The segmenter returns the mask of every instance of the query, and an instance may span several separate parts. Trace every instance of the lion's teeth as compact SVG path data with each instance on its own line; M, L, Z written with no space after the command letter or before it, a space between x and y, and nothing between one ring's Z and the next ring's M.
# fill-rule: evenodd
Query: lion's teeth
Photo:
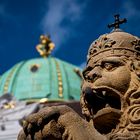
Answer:
M96 90L93 90L93 93L97 93Z
M106 94L106 91L102 91L103 96L107 95Z
M110 107L110 105L108 104L106 104L105 107Z

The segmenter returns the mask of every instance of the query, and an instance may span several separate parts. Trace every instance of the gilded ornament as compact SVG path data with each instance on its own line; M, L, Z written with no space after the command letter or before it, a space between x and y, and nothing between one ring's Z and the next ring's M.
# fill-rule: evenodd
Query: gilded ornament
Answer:
M37 45L36 48L39 53L42 57L48 57L51 53L55 46L55 45L51 40L49 36L41 35L40 38L40 44Z

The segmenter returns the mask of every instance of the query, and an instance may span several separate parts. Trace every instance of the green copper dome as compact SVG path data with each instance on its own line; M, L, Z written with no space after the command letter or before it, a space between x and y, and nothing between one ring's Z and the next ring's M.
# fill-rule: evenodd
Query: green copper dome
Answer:
M26 61L21 62L12 67L12 68L3 74L0 79L0 95L2 95L5 93L10 93L18 99L21 100L39 100L43 98L47 99L49 101L57 101L62 100L66 101L71 100L79 100L80 98L80 90L81 80L80 76L76 72L78 68L75 66L53 57L50 57L46 58L39 58L33 59Z

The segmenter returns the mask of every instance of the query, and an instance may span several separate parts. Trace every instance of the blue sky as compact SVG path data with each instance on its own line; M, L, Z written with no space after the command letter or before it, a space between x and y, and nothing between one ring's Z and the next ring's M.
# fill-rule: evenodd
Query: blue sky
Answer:
M106 25L113 22L113 15L120 12L121 18L127 18L128 22L124 25L121 26L122 29L135 35L140 36L140 28L139 24L140 20L140 0L134 0L96 0L0 0L0 74L1 74L10 68L15 64L23 60L27 60L33 58L40 57L35 48L39 41L39 36L42 34L50 34L52 39L57 46L53 52L53 56L59 58L76 65L81 66L86 60L86 55L90 44L101 34L110 32L110 28L109 30Z

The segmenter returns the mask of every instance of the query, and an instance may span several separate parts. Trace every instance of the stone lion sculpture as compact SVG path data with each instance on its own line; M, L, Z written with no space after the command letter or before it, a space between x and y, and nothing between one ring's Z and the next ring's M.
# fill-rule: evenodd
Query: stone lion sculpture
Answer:
M140 40L139 38L125 32L119 30L115 30L115 31L101 36L91 44L88 53L87 63L86 67L83 72L83 78L81 99L80 101L82 109L82 112L86 119L81 118L77 113L70 108L66 106L58 106L48 107L43 109L38 112L27 117L23 125L23 130L19 133L18 140L84 140L140 140L140 76Z

